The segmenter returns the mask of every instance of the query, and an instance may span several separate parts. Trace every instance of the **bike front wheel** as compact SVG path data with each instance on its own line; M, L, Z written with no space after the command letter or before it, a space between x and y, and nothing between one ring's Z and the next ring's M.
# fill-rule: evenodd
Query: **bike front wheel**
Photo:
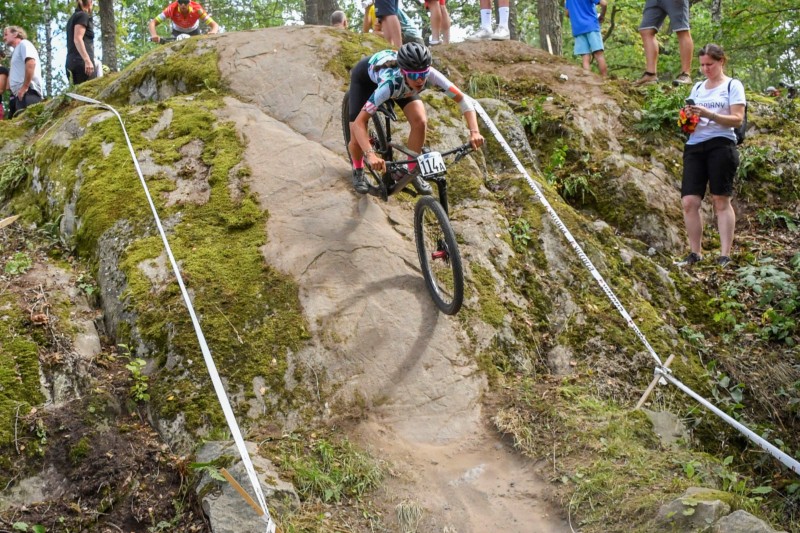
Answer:
M425 196L418 201L415 207L414 223L416 244L422 272L428 289L438 308L445 314L454 315L459 311L463 303L464 281L461 258L454 232L444 208L434 197Z

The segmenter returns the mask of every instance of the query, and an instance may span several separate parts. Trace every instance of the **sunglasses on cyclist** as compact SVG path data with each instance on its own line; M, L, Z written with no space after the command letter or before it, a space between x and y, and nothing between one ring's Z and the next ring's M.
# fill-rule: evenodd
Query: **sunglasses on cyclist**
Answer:
M409 71L401 69L402 74L410 79L410 80L415 81L421 79L427 79L431 70L429 68L421 71Z

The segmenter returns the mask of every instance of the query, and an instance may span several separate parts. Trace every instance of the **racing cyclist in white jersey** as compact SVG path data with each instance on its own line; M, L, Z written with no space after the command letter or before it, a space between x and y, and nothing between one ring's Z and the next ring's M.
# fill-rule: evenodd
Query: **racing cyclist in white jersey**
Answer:
M465 95L439 71L431 67L431 53L425 46L415 42L403 44L399 51L385 50L363 59L352 69L349 99L349 125L351 134L349 149L353 165L353 186L356 191L363 194L369 192L369 184L364 174L364 157L371 168L378 172L385 172L385 162L371 147L367 129L371 117L384 102L392 100L401 107L410 125L410 131L407 145L410 150L419 153L425 143L427 120L425 108L418 94L428 87L439 87L459 104L469 129L471 146L477 150L485 141L478 128L477 117L471 99ZM431 186L417 174L412 183L420 194L432 194ZM410 163L408 167L410 172L416 171L416 163Z

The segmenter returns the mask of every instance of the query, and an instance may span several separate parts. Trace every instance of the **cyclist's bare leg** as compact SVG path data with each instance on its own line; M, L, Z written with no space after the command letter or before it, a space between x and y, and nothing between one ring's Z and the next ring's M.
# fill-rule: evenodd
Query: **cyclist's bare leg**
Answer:
M406 105L403 109L403 111L410 125L410 132L407 143L408 148L413 151L419 153L425 143L427 123L427 118L423 102L420 100L414 100Z
M350 140L348 146L349 152L352 160L357 161L363 158L363 151L361 147L358 143L356 139L356 135L354 129L354 122L349 122L350 132Z

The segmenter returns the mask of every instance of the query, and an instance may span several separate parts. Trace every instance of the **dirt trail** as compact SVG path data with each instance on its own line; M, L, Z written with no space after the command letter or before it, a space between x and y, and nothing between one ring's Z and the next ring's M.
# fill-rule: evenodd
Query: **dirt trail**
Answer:
M315 368L322 368L336 392L334 409L347 410L366 403L365 421L355 430L356 436L393 465L398 475L388 483L387 502L411 499L426 509L422 530L433 531L448 525L460 533L494 531L558 532L570 530L546 502L549 487L534 474L532 466L506 448L483 421L480 401L486 380L472 360L463 353L461 339L464 334L456 320L440 314L431 302L418 269L411 224L411 206L396 200L385 204L371 198L358 197L350 190L349 166L343 157L308 139L249 104L230 98L220 115L235 122L249 143L245 158L253 173L248 184L269 212L268 242L263 251L267 261L299 281L301 300L312 331L312 346L297 357Z

